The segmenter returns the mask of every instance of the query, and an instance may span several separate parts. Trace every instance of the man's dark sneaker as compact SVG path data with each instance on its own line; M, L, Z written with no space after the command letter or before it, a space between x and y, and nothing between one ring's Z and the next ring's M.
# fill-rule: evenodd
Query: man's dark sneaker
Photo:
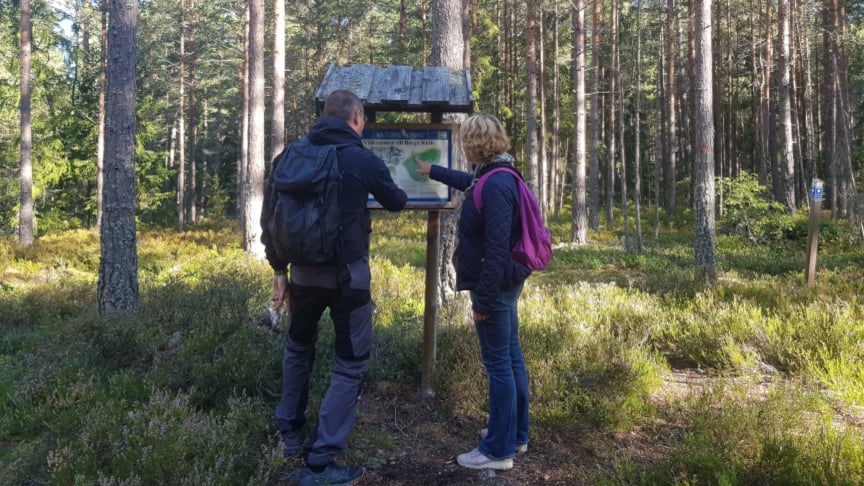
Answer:
M300 470L298 474L300 486L349 486L358 484L364 475L365 471L363 467L346 465L342 467L331 462L323 471L318 473L314 472L307 467Z
M302 448L301 445L301 431L281 431L281 436L283 447L283 456L287 457L296 455L300 453Z

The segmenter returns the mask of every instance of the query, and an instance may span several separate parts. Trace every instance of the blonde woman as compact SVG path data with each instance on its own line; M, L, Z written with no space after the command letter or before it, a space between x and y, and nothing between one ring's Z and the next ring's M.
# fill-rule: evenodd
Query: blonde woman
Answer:
M517 303L525 280L531 271L511 258L511 250L521 234L518 182L510 172L500 172L490 175L482 189L482 212L475 207L472 194L478 177L495 168L503 166L513 168L514 158L508 153L510 141L500 121L493 116L477 115L468 118L461 126L460 133L465 156L472 165L473 172L455 171L418 160L417 172L465 193L458 227L459 239L456 261L457 289L470 291L474 321L488 382L488 427L481 431L481 440L476 448L457 457L457 462L462 466L475 469L512 469L515 453L527 451L528 435L528 375L519 340Z

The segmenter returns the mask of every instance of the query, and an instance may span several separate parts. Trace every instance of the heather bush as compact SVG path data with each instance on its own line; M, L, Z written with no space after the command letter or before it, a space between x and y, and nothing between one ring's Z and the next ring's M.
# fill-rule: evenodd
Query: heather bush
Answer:
M641 252L627 251L616 232L592 233L589 246L569 246L569 221L550 223L557 246L551 267L529 278L520 301L521 340L531 379L532 436L569 453L559 461L563 476L578 484L853 484L864 482L864 446L860 425L864 412L864 304L863 256L844 223L826 223L813 289L803 279L804 255L798 215L779 234L765 222L757 239L732 233L718 237L719 281L710 287L692 283L692 235L685 230L688 214L681 215ZM244 255L236 225L211 223L180 233L148 228L139 234L141 310L133 316L99 316L95 310L98 237L80 229L42 238L26 249L6 237L0 242L0 484L276 484L286 466L274 435L273 410L280 391L280 364L285 328L272 329L263 308L270 294L270 271L266 264ZM364 397L389 388L418 392L423 345L425 212L375 213L371 260L375 311L373 358L364 386ZM485 375L465 293L448 297L438 311L437 357L432 378L436 399L419 412L483 424L486 408ZM385 467L402 437L386 427L368 427L352 436L352 456L372 468ZM332 325L326 312L321 323L309 410L315 411L331 371ZM588 460L579 450L620 437L651 437L651 460L625 450L602 450ZM673 374L690 371L705 382L682 392ZM771 212L760 220L782 220Z

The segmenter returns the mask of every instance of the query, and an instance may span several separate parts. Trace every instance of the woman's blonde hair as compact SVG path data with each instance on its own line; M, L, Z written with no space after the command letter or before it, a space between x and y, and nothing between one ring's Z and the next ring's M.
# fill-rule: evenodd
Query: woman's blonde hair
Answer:
M480 164L488 162L493 157L510 149L510 140L502 124L496 117L489 115L474 115L465 120L462 124L460 130L461 143L466 154L470 153L478 159L470 161Z

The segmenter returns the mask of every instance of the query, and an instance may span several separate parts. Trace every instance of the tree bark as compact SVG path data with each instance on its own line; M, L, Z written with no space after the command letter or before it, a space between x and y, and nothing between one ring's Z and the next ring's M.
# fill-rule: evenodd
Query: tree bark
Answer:
M640 141L641 127L640 109L641 99L641 81L642 71L641 67L642 57L642 31L641 27L642 11L642 0L637 0L636 38L637 46L636 60L635 103L634 140L634 170L635 174L634 187L634 203L636 231L635 240L635 249L640 252L644 250L642 236L641 211L641 139Z
M285 144L285 70L286 62L285 39L286 20L285 7L285 0L274 0L274 30L273 53L273 88L270 133L270 151L266 161L272 162L282 150Z
M553 105L551 171L551 178L549 186L550 200L554 206L554 217L557 222L562 204L558 194L563 194L563 187L559 188L563 179L560 169L560 105L561 101L560 92L560 73L559 64L556 57L553 61L553 80L552 84L553 98ZM559 53L559 38L558 6L556 3L553 17L555 20L553 23L553 53ZM583 5L583 62L584 64L584 3ZM584 96L584 67L583 69L583 98Z
M694 162L694 213L695 217L694 274L697 281L712 282L716 280L716 235L714 205L715 201L714 172L714 149L712 145L714 138L712 68L712 41L711 0L695 0L695 44L696 48L694 90L695 99L694 142L693 152Z
M663 157L663 176L664 208L668 217L673 218L677 213L676 184L676 158L678 146L676 118L676 54L675 39L677 38L675 25L678 21L677 6L675 0L670 0L668 5L667 32L666 38L667 42L667 47L665 52L667 65L666 70L666 111L667 123L665 137L666 142Z
M689 121L695 118L696 106L695 96L693 92L695 88L692 80L696 78L696 41L695 34L696 16L694 3L690 0L687 4L688 12L688 27L687 31L688 53L689 62L683 63L687 65L688 75L683 75L684 68L682 66L678 80L687 79L691 81L687 86L684 82L679 82L679 116L675 118L681 121L680 131L687 135L682 140L680 136L676 148L681 156L680 160L690 161L685 177L691 179L691 189L688 194L691 207L693 203L694 185L695 180L693 177L695 160L693 154L693 148L695 144L695 123ZM683 40L683 31L679 31L679 38Z
M763 128L763 124L761 112L761 69L762 59L759 47L757 28L759 13L754 0L749 0L750 13L749 14L751 34L750 38L751 74L750 90L751 102L751 116L754 127L753 133L755 140L751 155L753 162L751 169L753 173L757 174L761 185L766 185L767 173L764 169L765 152L763 148L765 144L764 137L766 132Z
M180 0L180 29L179 52L179 79L178 138L178 161L177 184L176 200L177 200L178 231L183 233L185 224L186 197L185 172L186 153L185 144L186 139L185 122L185 100L186 96L185 89L185 37L186 13L185 0Z
M835 148L837 144L837 104L834 91L836 73L834 67L834 62L836 49L834 37L837 31L836 20L836 0L825 0L823 7L823 57L822 114L823 151L822 155L824 168L827 172L826 188L828 199L828 204L832 213L832 218L837 216L837 180L835 158Z
M428 64L427 57L429 41L428 36L428 27L427 23L428 19L428 10L430 6L429 1L431 0L420 0L421 29L423 50L422 51L422 65L425 66Z
M400 9L398 42L399 48L399 55L398 59L400 64L406 64L408 43L407 42L407 27L408 23L407 0L400 0Z
M595 231L599 231L600 196L599 142L600 134L600 104L599 100L600 78L600 64L601 36L600 32L601 2L595 0L593 4L592 21L592 73L590 103L590 124L589 128L590 146L589 158L588 207L589 227Z
M97 143L97 211L96 224L97 228L101 227L103 216L104 167L105 136L106 98L106 71L107 67L106 63L107 53L107 23L108 1L100 1L101 22L100 41L100 64L99 83L98 106L99 113Z
M248 175L249 155L249 120L250 67L249 42L250 5L251 0L246 0L245 5L244 48L244 59L239 73L240 81L241 109L239 126L240 132L240 151L237 172L237 214L241 227L245 227L244 218L244 213L246 205L246 188Z
M250 0L249 46L249 140L247 173L244 189L244 205L243 220L244 250L260 258L264 257L264 248L260 238L261 234L260 217L263 201L264 166L265 150L264 127L265 113L264 56L264 0Z
M619 112L618 133L620 165L620 173L619 177L621 190L622 216L624 229L624 246L627 251L631 250L630 242L631 238L628 202L627 179L627 169L625 145L624 96L623 81L621 78L621 71L620 48L615 50L613 77L618 88L618 108ZM617 0L613 0L613 42L617 46L620 40L620 24L619 20L620 12ZM613 105L613 112L615 108Z
M667 105L665 102L665 75L663 75L665 68L665 46L664 35L665 29L661 28L659 32L658 52L657 61L658 59L656 82L657 94L660 107L660 126L656 129L659 133L659 147L655 149L654 172L654 193L655 215L654 238L655 243L659 240L660 218L661 199L660 194L661 171L668 149L667 128L668 122Z
M608 97L609 103L608 116L609 122L607 147L608 151L606 178L606 223L607 229L611 230L614 222L614 207L615 185L618 147L616 130L617 74L615 63L618 48L617 41L617 27L615 23L617 16L617 0L612 0L610 25L611 31L610 51Z
M836 90L839 103L838 107L841 138L838 142L842 151L838 159L843 166L843 178L842 185L844 197L843 215L851 221L855 222L856 226L862 230L862 237L864 237L864 225L862 225L860 203L854 179L854 169L852 165L852 119L849 94L849 56L846 42L839 42L837 51L838 57L836 61L838 74ZM849 35L847 24L845 2L838 2L837 19L839 26L839 33L842 39L848 39Z
M572 12L572 20L573 34L571 55L572 59L574 85L573 102L575 117L575 123L573 139L573 150L574 158L572 172L573 176L571 241L582 246L587 243L587 233L588 219L586 203L586 126L585 93L585 11L584 0L575 0Z
M137 273L138 261L136 249L135 192L136 78L136 41L138 6L137 0L113 0L109 7L106 130L104 216L100 231L101 248L97 297L100 314L136 312L138 308L139 292Z
M791 100L791 54L790 49L791 45L789 15L789 0L778 0L778 21L781 37L780 66L781 73L780 80L780 111L783 136L781 140L783 144L782 157L782 179L783 183L782 192L783 197L781 201L786 208L787 212L794 214L797 209L795 193L795 160Z
M799 135L798 140L802 142L804 146L799 149L801 153L801 168L799 175L801 182L801 191L799 199L802 203L808 201L807 194L807 188L810 182L808 175L812 177L816 172L816 162L818 147L818 137L813 119L813 105L816 100L813 85L812 69L810 47L810 37L805 34L806 28L799 14L796 23L798 32L797 38L797 50L800 54L801 63L797 67L799 83L799 89L795 89L799 114ZM803 124L803 135L801 132Z
M32 41L31 12L31 0L20 0L20 101L19 105L20 119L20 159L19 163L20 177L20 184L18 240L21 245L28 246L33 244L35 231L33 189L32 152L31 97L31 45Z
M474 25L474 21L472 19L472 9L476 13L476 4L476 0L469 0L462 0L462 15L463 59L462 66L471 70L472 64L472 52L470 44L470 40L472 35L472 25ZM472 7L472 2L474 1L475 5Z
M537 50L536 46L537 34L536 9L536 0L526 0L527 13L525 34L526 58L526 89L525 93L526 103L526 138L525 142L526 156L526 181L535 193L541 194L539 184L538 147L537 98Z
M539 63L538 75L539 99L539 127L538 150L538 197L541 206L542 214L547 215L550 206L549 195L549 174L547 146L547 116L546 106L547 102L546 83L545 28L544 24L545 12L541 9L540 15L535 16L537 22Z
M462 0L432 0L432 55L431 59L432 65L448 67L450 69L464 69L464 39L462 34L463 18ZM456 277L453 257L456 246L458 215L458 211L446 211L441 214L440 236L439 299L442 303L456 295ZM447 121L459 123L465 116L454 114L447 117ZM465 164L457 157L453 168L465 170ZM457 204L461 204L461 199L457 198ZM458 149L454 153L461 153Z
M189 110L188 114L189 128L189 189L188 194L189 216L189 221L194 224L198 221L197 204L197 177L198 179L196 154L197 150L197 111L195 81L196 60L195 41L196 31L195 24L196 20L195 13L195 0L189 0L189 6L188 10L189 16L189 55L188 59L189 65L188 85L189 89Z
M432 65L445 66L451 69L462 69L464 65L464 41L462 33L462 0L432 0Z
M777 145L777 109L774 96L778 91L777 78L774 72L775 67L773 29L773 15L772 2L766 2L765 37L765 85L763 89L763 97L764 101L763 112L767 118L764 122L767 132L765 137L766 143L766 167L770 175L771 187L775 200L782 201L782 177L779 171Z

